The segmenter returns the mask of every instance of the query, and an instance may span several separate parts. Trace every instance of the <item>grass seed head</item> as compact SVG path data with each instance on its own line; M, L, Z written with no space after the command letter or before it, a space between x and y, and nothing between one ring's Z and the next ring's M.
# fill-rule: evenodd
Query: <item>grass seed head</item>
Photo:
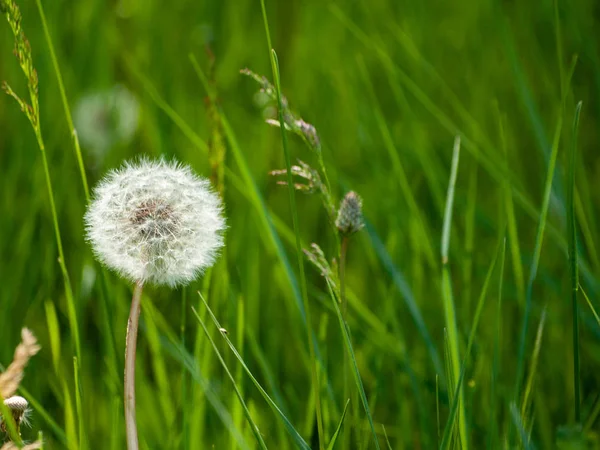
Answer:
M358 231L363 228L364 224L362 210L362 201L359 195L352 191L347 193L341 203L335 223L336 226L341 234L348 236Z

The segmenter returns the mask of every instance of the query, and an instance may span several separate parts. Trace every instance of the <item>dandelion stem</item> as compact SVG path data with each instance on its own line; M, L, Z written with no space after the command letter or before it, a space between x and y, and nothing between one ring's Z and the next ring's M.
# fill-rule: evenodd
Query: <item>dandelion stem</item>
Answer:
M135 369L136 349L139 319L141 308L141 299L143 287L143 282L138 282L135 286L128 323L126 341L124 385L125 419L126 423L127 445L128 450L138 450L138 441L136 421L135 382Z

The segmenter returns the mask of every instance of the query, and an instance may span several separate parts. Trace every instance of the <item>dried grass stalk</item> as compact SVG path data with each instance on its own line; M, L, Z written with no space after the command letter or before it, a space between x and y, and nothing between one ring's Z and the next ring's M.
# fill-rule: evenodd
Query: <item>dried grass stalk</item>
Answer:
M33 356L40 350L37 340L31 331L23 327L21 335L21 342L16 348L13 361L4 372L0 374L0 397L5 398L11 397L17 390L24 375L23 371L29 360ZM6 450L4 445L1 450ZM39 447L30 447L34 449Z
M28 450L41 449L42 447L42 442L40 441L36 441L36 442L29 444L26 445L21 448L21 450ZM17 445L12 442L8 442L1 447L0 450L18 450L19 448Z

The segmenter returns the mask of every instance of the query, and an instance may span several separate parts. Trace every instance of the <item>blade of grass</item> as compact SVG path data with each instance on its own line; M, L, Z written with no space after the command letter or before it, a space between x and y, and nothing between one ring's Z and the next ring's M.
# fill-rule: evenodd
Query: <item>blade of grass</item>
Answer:
M61 343L59 327L55 306L51 300L46 300L44 304L46 315L46 320L50 342L50 347L54 371L58 375L59 367Z
M600 318L588 296L582 286L580 284L580 289L583 295L599 326L600 328Z
M425 253L431 268L437 269L438 262L434 255L434 250L422 214L422 210L418 205L409 181L399 156L399 154L379 103L375 94L373 84L370 78L363 59L359 57L358 65L369 95L370 103L373 107L372 110L384 142L384 146L392 163L395 177L399 184L404 197L411 211L421 226L422 234L422 238L425 248Z
M237 300L237 305L236 336L236 344L238 349L240 349L240 354L244 355L245 347L245 301L241 295ZM240 365L237 365L235 372L235 380L242 397L244 393L244 382L243 371ZM243 425L242 424L243 418L242 416L241 405L236 404L232 413L235 426L241 429ZM233 446L232 442L232 450L236 450Z
M79 450L79 443L77 439L77 434L74 414L71 397L67 383L63 380L64 411L65 432L67 439L67 448L70 450Z
M161 346L179 363L185 366L192 377L194 381L202 390L204 395L211 405L226 428L236 439L241 449L248 450L250 448L243 436L240 430L236 429L230 414L221 401L218 395L205 377L200 371L197 361L181 344L178 334L172 329L167 321L158 309L153 304L150 298L145 298L144 311L151 311L151 315L157 326L164 334L160 339ZM141 324L142 329L146 332L146 325L144 320Z
M279 67L277 55L272 45L271 40L266 9L265 0L261 0L262 17L265 30L273 77L277 98L279 122L287 172L287 182L293 226L295 237L297 260L299 270L301 295L307 320L306 328L311 366L312 385L315 397L316 409L317 428L319 439L319 449L324 450L325 440L322 415L320 374L316 359L311 322L310 304L308 298L303 254L299 228L299 224L295 196L295 192L291 168L291 160L288 145L287 134L285 126Z
M575 423L581 423L581 401L579 335L578 312L577 293L579 285L578 263L577 240L577 226L575 212L575 170L578 128L582 102L580 101L576 106L572 132L572 139L570 151L570 164L568 190L568 220L569 236L568 240L569 244L569 259L571 286L573 350L574 403L575 419Z
M490 404L490 418L488 440L488 448L492 449L496 448L498 423L499 419L496 409L498 402L497 398L498 394L498 381L501 355L500 357L502 321L502 303L506 248L506 239L504 236L503 240L500 267L498 294L498 298L496 306L496 317L494 343L494 350L491 380L491 386L490 391L491 395Z
M256 379L233 344L225 333L221 332L223 338L229 346L231 350L238 360L251 380L275 414L283 423L287 431L292 438L297 447L304 450L310 450L310 448L276 404L262 387ZM220 330L222 329L221 325L213 313L208 304L202 295L198 293L204 305L215 325ZM194 313L199 321L199 315L195 308L192 308Z
M452 370L453 378L458 380L460 371L460 363L459 340L456 318L456 314L452 290L449 266L449 249L455 186L457 179L461 141L459 135L455 138L451 168L443 225L441 247L442 269L442 297L452 362ZM462 390L458 390L459 433L462 447L466 449L469 448L466 415ZM451 389L455 387L453 385L449 385Z
M210 334L204 322L194 309L194 312L204 331L215 353L227 375L233 385L236 396L237 396L242 407L246 418L249 424L253 434L257 441L261 449L267 450L266 445L255 422L254 422L236 382L227 365Z
M358 367L351 341L350 331L344 320L337 300L334 293L334 289L330 282L330 280L326 278L327 283L332 301L340 326L344 340L345 346L350 360L355 383L366 415L368 420L373 439L375 443L375 447L379 450L380 448L372 417L364 388Z
M499 256L504 254L504 246L501 244L505 241L502 239L497 246L494 257L490 265L486 274L485 280L480 293L469 336L466 350L460 368L460 373L454 391L452 398L452 403L449 416L444 431L442 441L440 445L440 449L447 449L450 443L452 430L453 429L456 415L459 410L461 399L460 395L462 383L465 375L467 362L475 339L475 335L481 316L487 295L488 288Z
M350 402L349 398L346 402L341 418L335 432L334 433L328 446L327 445L327 450L333 450L334 448L341 431L347 411Z
M79 450L88 448L88 443L85 425L84 424L85 422L83 414L82 397L81 375L80 374L79 362L76 357L73 357L74 376L75 384L74 388L75 392L76 409L78 425Z
M509 179L503 180L504 204L511 257L514 278L517 289L517 299L521 307L524 307L526 294L525 289L524 274L519 241L518 231L512 192ZM505 125L506 120L499 110L498 103L495 102L502 151L504 167L508 171L509 165L508 160Z
M60 69L48 27L46 17L42 5L41 0L36 0L36 4L41 18L45 38L49 51L53 67L58 84L62 103L67 122L72 136L75 154L79 169L82 183L86 199L89 203L90 197L88 184L83 161L77 133L74 126Z
M522 403L520 413L523 425L527 427L532 423L533 418L529 421L527 421L527 412L529 411L530 399L532 396L533 388L541 346L545 322L547 314L546 312L546 308L544 308L538 327L535 340L534 349L532 353L528 376L525 389Z
M533 302L533 285L536 279L543 241L549 204L553 181L556 162L558 151L562 126L562 117L559 117L554 136L553 144L547 171L542 204L536 235L535 246L527 285L525 311L519 341L516 376L514 392L515 403L520 395L520 391L524 368L524 361L526 350L526 341L528 328Z
M414 295L404 275L394 263L391 257L381 239L371 224L365 220L365 228L368 234L374 249L382 263L384 268L389 272L396 287L401 294L417 328L427 347L436 373L440 374L444 373L443 365L436 347L430 334Z
M519 433L519 436L521 440L522 445L524 446L525 450L534 450L535 446L530 442L525 428L524 427L522 418L515 403L511 401L510 406L510 413L514 424Z
M68 448L68 440L66 434L54 420L50 414L35 397L32 396L26 389L21 386L19 389L19 391L27 400L33 409L35 410L36 414L40 416L52 431L54 435L60 442L63 447Z

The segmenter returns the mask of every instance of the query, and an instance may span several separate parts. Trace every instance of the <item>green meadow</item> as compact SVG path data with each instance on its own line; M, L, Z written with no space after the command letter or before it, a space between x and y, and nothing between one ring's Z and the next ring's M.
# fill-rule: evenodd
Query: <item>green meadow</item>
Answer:
M125 449L123 378L126 331L133 285L98 263L85 237L84 214L97 184L108 171L142 155L181 161L211 181L223 200L226 219L225 245L215 265L186 287L145 287L136 358L137 423L141 449L314 449L600 449L600 162L598 158L600 105L600 9L596 0L484 1L335 0L77 1L17 0L20 21L12 0L0 0L0 78L11 95L0 92L0 373L10 364L24 326L33 332L42 348L28 363L18 394L29 400L31 425L20 430L26 443L42 437L45 449ZM352 190L361 197L364 227L350 236L335 227L341 200Z

